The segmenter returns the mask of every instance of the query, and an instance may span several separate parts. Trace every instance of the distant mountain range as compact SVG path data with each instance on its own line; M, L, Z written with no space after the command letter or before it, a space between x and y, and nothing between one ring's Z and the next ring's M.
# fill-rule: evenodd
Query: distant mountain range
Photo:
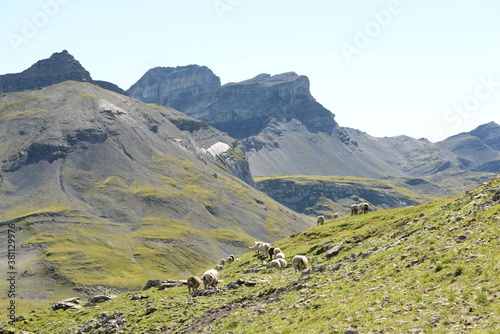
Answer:
M338 126L334 114L323 107L313 98L309 90L308 77L291 72L273 76L262 74L245 81L220 85L220 79L206 67L193 65L183 67L151 69L127 91L131 96L143 101L156 103L177 109L193 117L206 122L240 141L248 155L251 173L255 176L288 175L337 175L379 178L391 176L419 177L446 171L457 171L461 170L491 172L500 170L499 125L493 122L479 127L471 132L456 135L438 143L432 143L425 139L417 139L406 136L377 138L355 129Z

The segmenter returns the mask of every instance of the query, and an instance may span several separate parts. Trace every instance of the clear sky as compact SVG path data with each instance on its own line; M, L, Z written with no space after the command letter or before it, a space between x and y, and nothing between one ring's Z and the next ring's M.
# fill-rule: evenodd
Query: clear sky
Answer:
M500 124L500 1L496 0L181 0L102 1L92 0L26 0L22 1L1 1L0 9L0 74L20 72L39 60L66 49L89 71L94 79L110 81L126 90L149 69L158 66L206 65L225 83L245 80L262 73L276 74L291 71L310 77L312 95L323 105L334 113L340 125L358 129L378 137L404 135L436 141L463 131L469 131L481 124L494 121Z

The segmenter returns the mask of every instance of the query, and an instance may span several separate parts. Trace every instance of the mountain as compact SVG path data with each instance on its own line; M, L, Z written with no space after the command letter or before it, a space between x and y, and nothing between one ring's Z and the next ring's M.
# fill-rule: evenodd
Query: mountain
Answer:
M219 78L209 69L205 66L191 65L173 68L169 67L158 67L148 70L140 80L129 88L126 92L131 96L147 103L155 103L161 105L168 106L177 110L181 110L185 113L195 118L202 119L196 116L196 111L204 108L214 99L215 93L221 84Z
M89 72L67 51L63 50L62 52L53 54L50 58L39 61L21 73L0 75L0 93L5 92L13 92L34 89L48 86L70 80L93 83L103 88L123 94L127 94L120 88L112 83L104 81L96 81L92 79Z
M204 121L235 138L240 142L247 154L252 175L257 176L290 175L336 175L372 178L403 177L422 177L444 172L456 173L462 170L488 172L498 171L499 140L498 125L491 123L466 134L437 143L405 136L377 138L355 129L338 126L333 114L314 99L309 90L309 79L305 76L290 72L276 75L262 74L248 80L218 86L219 78L203 66L204 76L197 75L201 68L192 66L162 69L167 73L175 73L175 80L169 80L169 75L163 76L158 69L151 70L127 91L135 98L175 107L193 117ZM168 89L159 91L158 86L164 86L169 82ZM148 91L147 100L140 92ZM207 86L207 76L212 84Z
M139 286L146 277L186 276L233 253L238 253L250 246L255 239L273 241L298 232L313 224L312 220L292 212L233 175L226 162L232 161L235 168L244 168L245 159L234 140L203 122L172 109L152 104L147 104L89 83L66 81L40 89L0 94L0 235L7 236L7 229L15 231L17 284L23 298L41 300L68 293L87 293L106 290L119 291ZM7 262L7 238L0 238L0 257Z
M437 143L438 147L444 150L451 152L463 165L465 169L488 172L498 172L500 169L500 126L494 122L482 125L471 131L455 135Z
M149 71L127 91L133 97L146 102L154 102L177 109L193 117L204 121L235 138L240 139L258 134L270 124L276 121L289 121L297 118L309 131L316 132L323 131L330 134L337 125L332 114L313 99L309 91L309 79L305 76L300 76L293 72L272 76L268 74L261 74L251 79L236 83L230 83L220 86L220 79L205 67L191 65L186 67L168 68L156 68Z
M97 303L82 298L80 302L45 305L42 310L32 311L28 305L13 324L4 326L4 331L17 332L83 333L102 332L147 333L368 333L497 333L500 318L499 265L500 178L451 198L446 198L409 208L385 210L327 221L323 226L310 228L273 244L284 252L288 265L282 270L271 268L267 257L248 252L238 256L239 261L229 265L219 272L220 281L217 287L199 290L190 295L185 284L186 277L176 282L162 278L169 287L165 290L154 288L111 296L100 296L91 300L109 300ZM308 269L296 272L292 267L292 258L299 253L308 258ZM72 308L65 310L55 308L60 305Z

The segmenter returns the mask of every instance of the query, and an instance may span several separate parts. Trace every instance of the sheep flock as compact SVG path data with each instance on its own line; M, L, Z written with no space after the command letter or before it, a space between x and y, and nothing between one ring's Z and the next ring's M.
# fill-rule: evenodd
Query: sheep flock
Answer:
M232 253L226 258L221 259L214 269L210 269L204 272L201 278L196 276L191 276L187 278L188 293L191 294L195 293L202 284L204 289L208 289L216 287L219 281L219 272L232 263L239 260ZM281 271L286 269L288 265L285 254L280 248L272 246L270 243L255 241L253 246L248 248L256 253L258 257L269 258L268 268L273 268ZM293 256L291 264L294 273L301 272L307 269L309 264L306 256L302 254ZM363 214L367 213L370 207L368 203L360 203L351 205L351 215ZM316 218L317 227L325 224L325 217L321 215ZM333 213L332 218L336 219L341 216L337 213Z

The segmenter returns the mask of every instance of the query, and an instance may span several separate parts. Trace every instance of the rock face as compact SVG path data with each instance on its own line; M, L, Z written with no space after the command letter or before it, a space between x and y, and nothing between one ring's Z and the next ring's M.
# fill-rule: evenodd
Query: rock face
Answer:
M314 100L309 91L309 81L307 77L291 72L273 76L266 74L260 74L252 79L236 83L229 83L220 87L220 79L205 67L191 65L186 67L168 68L155 68L150 70L135 84L127 91L131 96L145 102L151 102L177 109L193 117L204 121L235 138L240 139L259 134L270 123L277 121L288 122L293 119L297 119L311 132L325 132L331 134L337 125L334 119L334 115Z
M0 92L13 92L39 88L48 86L70 80L93 83L103 88L123 94L127 94L121 88L111 83L104 81L94 81L87 70L67 51L63 50L62 52L53 54L50 58L39 61L29 68L21 73L0 75Z
M173 68L169 67L157 67L150 70L136 83L129 88L127 92L133 97L147 103L154 103L176 109L196 118L203 119L197 116L197 111L204 108L213 100L215 93L220 87L220 79L211 70L204 66L192 65Z
M278 75L260 74L252 79L236 83L231 83L224 85L218 90L212 103L193 116L204 120L215 127L237 139L241 139L260 134L272 122L289 122L294 119L298 120L311 132L315 133L319 132L332 133L337 124L334 120L334 115L314 100L309 90L309 81L307 77L291 72Z

